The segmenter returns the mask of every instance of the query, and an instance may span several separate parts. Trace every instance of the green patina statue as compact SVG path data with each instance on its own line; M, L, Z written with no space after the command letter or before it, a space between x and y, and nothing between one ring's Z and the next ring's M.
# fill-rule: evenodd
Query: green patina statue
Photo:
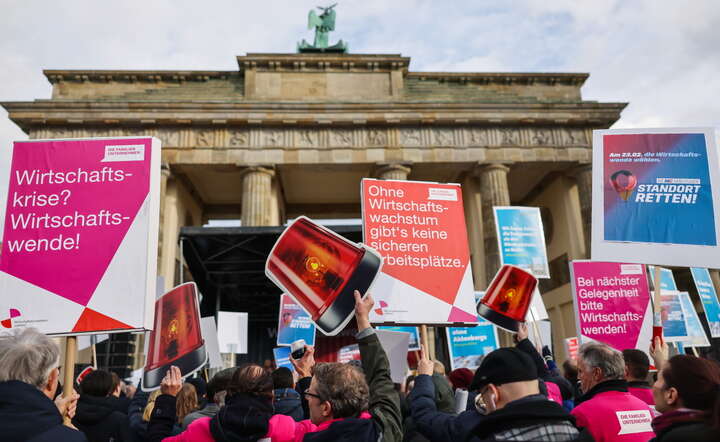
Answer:
M335 30L335 23L336 13L334 9L337 4L327 7L317 7L323 12L318 16L314 9L309 12L308 21L308 29L315 29L314 45L310 45L304 38L298 45L298 52L302 53L319 52L327 52L346 53L348 48L347 44L341 40L334 45L329 46L328 41L329 32Z

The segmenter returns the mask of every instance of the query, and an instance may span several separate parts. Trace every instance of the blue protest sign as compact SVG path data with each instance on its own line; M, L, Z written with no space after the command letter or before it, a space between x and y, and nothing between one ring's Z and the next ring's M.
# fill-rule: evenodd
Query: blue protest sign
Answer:
M493 207L494 211L501 264L509 264L517 266L526 270L539 278L550 278L544 234L539 207Z
M717 132L712 128L664 128L660 129L627 129L594 131L593 148L592 259L602 261L649 263L668 266L707 267L720 263L720 172L717 143Z
M487 321L482 318L478 318L480 323L474 327L449 327L446 329L449 348L449 356L452 370L459 368L466 368L474 370L479 366L483 356L498 348L497 326Z
M689 338L684 311L678 294L676 292L671 294L662 293L662 300L661 305L662 309L661 313L664 337L667 342L686 342Z
M273 353L276 367L285 367L294 372L294 367L290 361L290 357L291 351L290 347L282 346L284 347L278 347L273 349Z
M679 290L678 289L671 269L665 268L661 268L661 278L660 283L661 287L661 291L668 291L666 290L675 291ZM654 278L655 266L650 265L648 268L648 273L650 276L650 281L652 285L654 282Z
M686 345L694 347L706 347L710 346L710 342L708 340L696 311L688 293L684 292L680 292L678 296L680 300L685 318L687 330L689 338L682 342Z
M720 337L720 305L716 291L708 269L702 268L691 268L691 272L701 300L704 308L711 335L711 337L716 338Z
M304 339L307 345L314 346L315 340L315 326L309 314L289 296L286 294L282 294L280 300L280 309L278 325L277 345L282 346L288 346L293 342L300 339Z

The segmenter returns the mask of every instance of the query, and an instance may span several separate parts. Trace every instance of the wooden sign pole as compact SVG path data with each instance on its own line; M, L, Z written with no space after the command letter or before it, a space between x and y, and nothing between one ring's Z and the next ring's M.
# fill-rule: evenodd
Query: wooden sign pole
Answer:
M429 353L428 336L427 326L425 325L421 325L420 328L420 336L422 345L424 349L425 355L425 356L429 358Z
M65 370L63 384L63 397L71 397L74 391L74 369L77 357L77 336L68 336L66 339L64 367ZM64 424L70 424L71 420L66 414L63 418Z

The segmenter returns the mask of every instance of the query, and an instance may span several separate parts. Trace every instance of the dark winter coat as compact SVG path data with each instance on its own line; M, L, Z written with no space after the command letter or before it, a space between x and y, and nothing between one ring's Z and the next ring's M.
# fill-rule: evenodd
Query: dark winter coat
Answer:
M558 404L549 400L543 395L533 395L511 402L501 409L485 415L480 414L477 410L471 410L455 415L437 411L434 401L434 387L429 376L421 375L415 378L415 385L410 395L412 415L420 432L430 440L444 440L456 442L465 441L503 440L552 440L557 441L592 440L587 433L581 433L575 426L574 418Z
M117 411L117 399L114 397L98 397L86 395L82 395L78 401L76 413L72 421L73 425L81 431L87 436L89 442L131 442L134 440L130 428L127 414Z
M86 442L87 440L84 434L63 425L63 420L54 402L34 386L19 381L0 382L0 439L15 442Z
M296 421L300 421L304 419L303 409L301 403L301 398L299 393L293 389L289 388L282 389L275 389L274 392L273 406L276 414L283 414L291 417Z

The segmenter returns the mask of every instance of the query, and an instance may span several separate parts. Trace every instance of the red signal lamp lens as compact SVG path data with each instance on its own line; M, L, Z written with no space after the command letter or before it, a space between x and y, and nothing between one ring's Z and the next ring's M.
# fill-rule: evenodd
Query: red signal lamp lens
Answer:
M278 239L270 254L266 263L266 275L279 287L294 298L308 313L319 329L326 335L333 335L342 330L349 320L354 310L354 289L364 294L370 287L382 265L382 259L375 251L362 245L358 245L321 226L316 224L306 217L300 217L291 223Z
M172 365L178 366L184 375L193 371L203 365L207 359L200 327L199 310L196 287L194 283L187 283L175 288L158 299L155 304L154 328L150 335L147 359L143 377L143 389L153 389L159 386L162 379Z
M489 321L507 330L517 332L521 322L525 322L525 318L531 302L533 293L537 285L537 280L533 275L518 267L510 265L503 265L495 276L477 307L478 314Z

